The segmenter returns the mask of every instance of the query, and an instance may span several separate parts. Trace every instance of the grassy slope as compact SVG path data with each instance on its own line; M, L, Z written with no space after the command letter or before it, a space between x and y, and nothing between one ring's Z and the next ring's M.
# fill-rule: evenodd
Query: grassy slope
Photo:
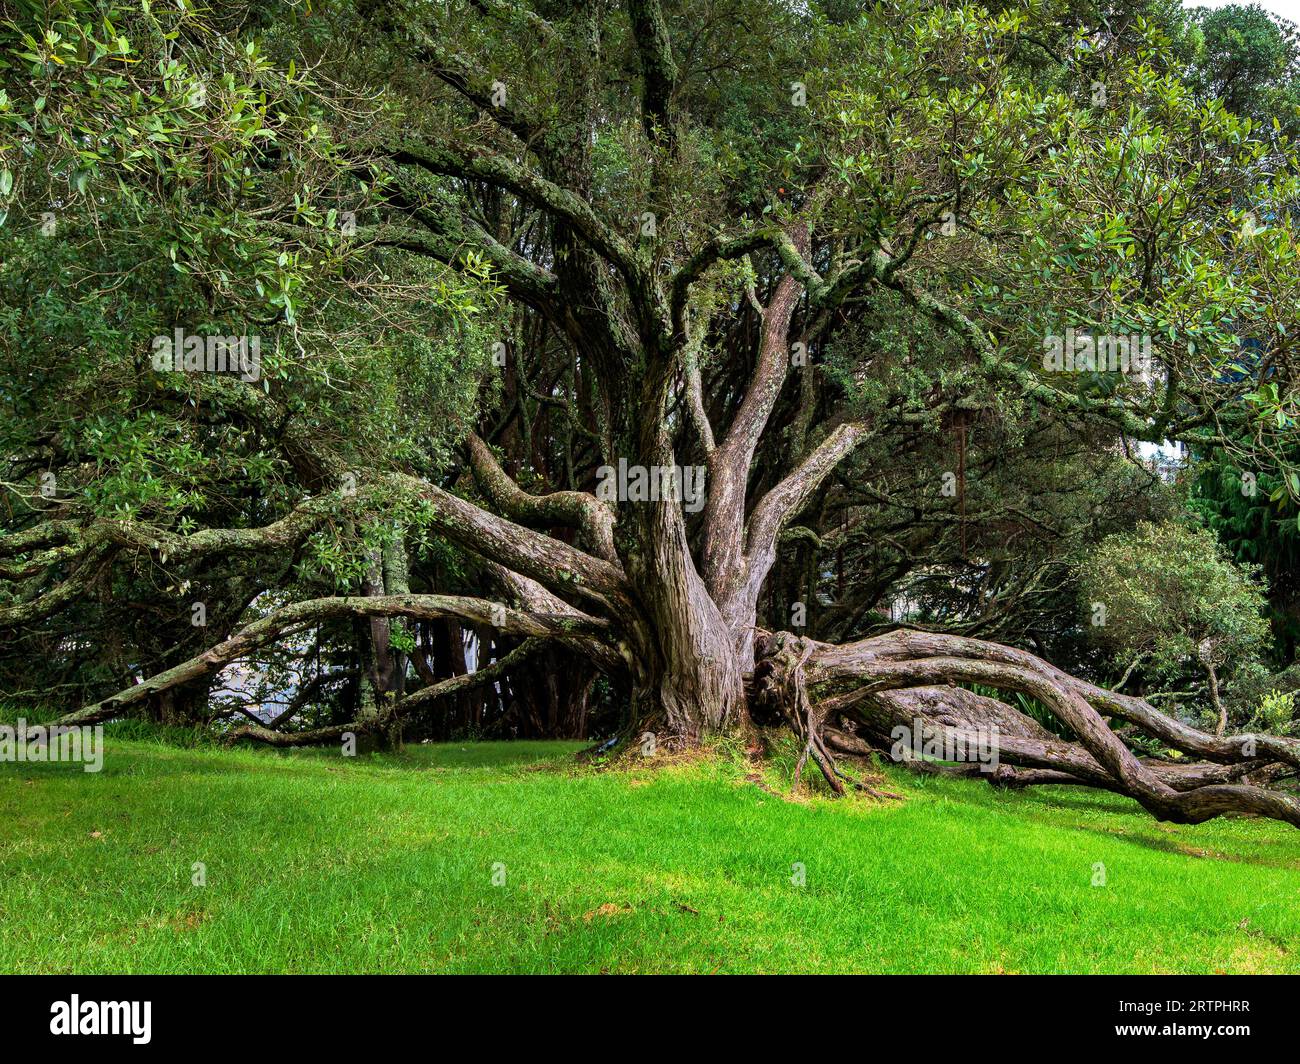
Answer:
M1300 832L1270 822L1222 821L1195 827L1158 825L1127 800L1070 789L1011 795L972 783L892 777L905 803L783 801L753 787L725 758L656 772L574 771L562 742L415 747L399 759L180 748L112 739L100 775L65 766L0 766L0 966L5 971L959 971L1300 971ZM190 884L194 861L206 863L207 886ZM1105 863L1107 886L1091 887L1095 862ZM806 867L806 886L790 882L795 861ZM506 885L490 883L496 862L506 865Z

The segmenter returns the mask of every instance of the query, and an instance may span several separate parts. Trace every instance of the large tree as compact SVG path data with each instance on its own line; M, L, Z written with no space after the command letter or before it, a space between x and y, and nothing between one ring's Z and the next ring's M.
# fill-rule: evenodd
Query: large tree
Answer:
M959 740L991 724L1000 728L1001 783L1087 783L1131 795L1158 817L1191 822L1236 810L1300 823L1300 802L1266 783L1300 765L1300 744L1283 738L1206 736L1134 700L1072 677L1029 651L944 632L897 629L840 646L760 625L760 605L788 529L856 450L888 466L887 440L929 429L961 438L982 418L1023 426L1028 436L1093 435L1117 454L1138 442L1188 438L1276 463L1294 426L1292 163L1289 147L1183 87L1159 21L911 2L860 11L842 4L474 1L469 3L342 2L280 25L269 42L313 82L260 71L261 93L301 99L264 152L250 135L225 229L274 243L281 269L332 261L346 214L349 261L420 262L497 288L509 311L496 318L511 424L538 402L571 411L562 474L486 416L459 434L472 487L410 448L397 453L313 430L291 389L222 382L304 470L301 499L270 525L190 532L74 510L56 520L37 508L2 543L21 587L0 618L11 625L71 608L102 564L141 552L177 557L302 541L342 506L381 516L361 594L295 597L180 663L66 716L67 723L109 719L304 627L337 617L448 619L525 638L518 655L553 642L618 682L631 704L626 736L653 729L680 745L778 720L791 726L833 790L845 787L835 754L860 755L904 722ZM131 162L130 137L115 138L137 98L61 142L41 126L51 98L10 87L32 153L89 152L100 179ZM413 592L398 549L433 534L475 558L503 596ZM466 686L464 676L406 692L383 685L361 720L303 732L248 731L276 743L333 740L351 725L373 729ZM912 486L918 515L942 498L966 499L962 459ZM52 61L93 66L112 52L59 56L60 43L32 33L28 76L60 81ZM1143 761L1110 726L1121 720L1205 762ZM1043 704L1073 740L1062 740L1010 706L956 684L1023 692ZM1122 361L1095 360L1102 337L1123 337ZM181 18L175 34L201 63L196 26ZM229 43L251 30L247 23L212 28ZM627 487L649 476L653 497ZM1243 332L1262 344L1243 356Z

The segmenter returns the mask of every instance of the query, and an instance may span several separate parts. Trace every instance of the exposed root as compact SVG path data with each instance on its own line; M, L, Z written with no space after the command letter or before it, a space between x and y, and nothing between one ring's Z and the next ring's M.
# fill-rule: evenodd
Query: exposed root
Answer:
M785 721L804 744L793 775L793 786L798 789L806 763L811 758L834 793L841 797L846 791L846 786L877 799L901 799L901 795L876 789L844 773L839 767L827 744L824 732L828 708L813 703L808 694L805 666L818 644L796 637L783 637L770 653L769 666L758 679L757 695L776 707Z
M1096 787L1133 798L1160 820L1192 824L1231 814L1266 816L1300 827L1300 800L1276 787L1300 765L1300 741L1272 736L1213 737L1165 716L1140 699L1119 695L1074 678L1028 652L968 638L902 630L845 646L831 646L785 633L761 633L756 642L755 692L804 742L795 780L811 757L837 794L844 793L845 778L832 753L861 758L888 749L915 771L984 778L994 786L1074 785ZM957 683L978 683L1031 696L1048 709L1073 737L1063 740L1009 704L959 687ZM1175 761L1138 757L1109 725L1107 716L1194 758ZM993 757L967 764L961 753L987 747L991 739ZM960 754L931 759L911 752L933 748ZM894 737L902 734L910 738L903 751Z

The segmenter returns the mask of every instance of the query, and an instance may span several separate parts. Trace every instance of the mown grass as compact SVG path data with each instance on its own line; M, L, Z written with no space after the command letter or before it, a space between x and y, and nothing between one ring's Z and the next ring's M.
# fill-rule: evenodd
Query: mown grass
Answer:
M344 759L333 753L192 749L111 738L101 774L62 765L0 765L0 970L11 972L747 972L761 971L970 972L1300 972L1300 832L1273 822L1233 820L1192 827L1156 824L1130 801L1075 789L1003 794L981 784L913 778L890 769L888 786L905 794L904 802L782 800L745 781L743 764L725 755L663 769L595 771L573 765L574 743L485 743L411 747L402 755ZM206 867L206 886L192 885L194 862ZM1104 864L1105 886L1091 885Z

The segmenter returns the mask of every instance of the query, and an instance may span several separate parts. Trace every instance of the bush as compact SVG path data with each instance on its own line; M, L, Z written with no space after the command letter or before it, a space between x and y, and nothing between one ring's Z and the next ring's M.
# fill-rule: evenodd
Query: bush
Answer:
M1259 704L1251 722L1252 730L1275 734L1284 734L1290 731L1295 711L1296 695L1294 691L1282 692L1274 690L1267 693Z

